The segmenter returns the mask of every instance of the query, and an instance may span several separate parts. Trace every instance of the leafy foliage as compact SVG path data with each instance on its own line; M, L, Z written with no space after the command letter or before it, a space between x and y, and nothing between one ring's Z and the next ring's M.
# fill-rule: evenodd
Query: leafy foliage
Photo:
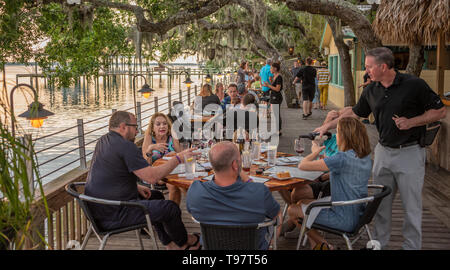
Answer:
M79 13L72 13L72 23L60 5L52 4L41 8L42 15L38 21L39 25L43 32L49 37L49 41L45 47L44 52L38 55L37 59L39 63L47 73L55 77L59 78L61 84L66 86L74 82L74 78L85 74L94 75L98 74L101 69L105 68L105 64L110 56L119 55L131 55L133 47L127 42L128 28L119 24L120 20L112 10L105 8L98 8L94 10L92 25L91 27L84 25Z
M32 171L37 177L34 183L37 183L41 193L44 194L42 186L33 157L27 153L26 146L11 135L6 127L0 121L0 218L0 245L4 247L9 242L16 240L16 248L20 248L26 238L31 239L30 234L33 222L32 211L31 207L35 197L34 188L30 189L29 174L26 163L27 161L31 162ZM43 202L48 216L49 216L48 207L44 197ZM15 239L19 235L20 239Z

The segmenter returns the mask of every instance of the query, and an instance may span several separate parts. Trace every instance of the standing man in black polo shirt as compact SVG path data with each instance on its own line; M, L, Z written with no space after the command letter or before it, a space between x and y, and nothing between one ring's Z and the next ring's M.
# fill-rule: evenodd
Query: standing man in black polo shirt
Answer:
M189 149L179 153L162 166L151 167L143 157L142 153L134 143L137 130L137 123L134 115L124 111L117 111L111 117L109 124L109 132L101 137L96 145L85 189L86 195L109 200L136 201L148 207L151 219L160 240L167 249L199 249L199 235L188 235L181 218L181 211L177 204L172 201L161 198L153 198L155 194L148 188L137 184L138 177L144 181L153 184L169 174L175 167L186 159L196 154L192 153L193 149ZM140 208L117 206L109 206L97 204L88 204L94 217L104 229L112 229L146 222L144 214Z
M312 102L314 98L316 89L315 79L317 73L316 69L312 65L313 61L311 57L307 57L306 62L306 66L300 69L297 74L293 82L294 86L299 79L302 83L302 90L301 90L303 98L303 119L307 119L307 117L311 116L312 112Z
M351 116L356 117L368 117L370 113L374 114L376 126L379 133L379 142L375 148L374 155L373 177L376 184L386 185L392 188L392 193L382 201L375 217L374 226L375 239L380 241L382 248L386 248L390 238L392 211L392 203L398 190L401 195L402 204L405 211L403 230L404 243L402 249L421 249L422 197L422 190L424 179L426 154L424 148L419 145L419 141L425 132L425 125L436 121L445 117L446 111L440 98L423 80L412 75L400 73L394 69L394 56L388 48L380 47L367 52L365 60L365 66L370 78L373 82L365 87L357 104L351 109L344 110L343 116L316 129L321 135L327 130L335 127L339 118Z

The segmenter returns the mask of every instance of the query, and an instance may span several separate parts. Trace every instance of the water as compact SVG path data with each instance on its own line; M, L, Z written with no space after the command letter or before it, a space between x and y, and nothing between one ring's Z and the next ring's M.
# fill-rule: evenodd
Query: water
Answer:
M134 114L132 79L127 75L117 76L115 82L111 76L109 82L100 78L97 85L93 80L90 84L83 81L80 85L59 89L46 88L44 78L39 78L38 83L38 89L39 101L44 104L46 109L55 114L44 121L44 125L40 128L32 128L28 120L17 117L20 128L16 132L16 137L25 134L32 134L33 139L47 135L77 125L77 119L82 119L86 122L103 116L107 117L84 125L85 137L87 160L91 159L95 144L95 140L108 131L107 126L112 109L123 110L127 109ZM38 168L44 184L76 167L80 166L80 161L76 161L79 157L78 142L78 131L76 127L59 134L35 141L35 150L37 154L38 164L43 164ZM159 96L159 112L166 108L167 104L168 86L168 76L154 75L152 88L156 90L148 101L137 92L135 100L142 102L142 127L146 130L150 117L155 112L152 108L154 96ZM6 65L8 92L16 85L16 74L27 74L35 72L35 68L17 65ZM16 116L27 110L27 106L32 101L32 96L17 89L14 93L14 110ZM171 86L172 100L179 100L179 79L174 75ZM136 76L136 91L144 84L144 79ZM74 139L48 150L39 153L40 150L70 139ZM199 87L203 79L194 74L191 78ZM19 78L18 82L30 84L30 78ZM50 172L73 161L73 163L55 173ZM74 149L65 156L46 163L45 162ZM181 89L185 91L186 87L181 83ZM185 66L192 69L197 68L196 66ZM35 86L36 79L33 79L33 86ZM180 82L185 81L183 75ZM194 86L191 86L193 96ZM38 73L42 72L38 68ZM151 85L150 81L146 82Z

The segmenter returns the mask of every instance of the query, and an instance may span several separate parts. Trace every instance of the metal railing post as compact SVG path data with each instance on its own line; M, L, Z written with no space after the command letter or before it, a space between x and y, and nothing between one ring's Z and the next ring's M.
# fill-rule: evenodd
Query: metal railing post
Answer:
M78 131L79 150L80 160L80 166L82 169L86 169L87 168L86 161L85 142L84 131L83 119L77 119Z
M137 102L136 104L137 114L136 116L138 128L138 134L141 135L142 133L142 124L141 107L141 102Z
M195 84L194 89L195 96L197 96L197 84L196 86Z
M190 95L191 97L191 89L192 88L188 87L188 104L192 103L190 102L191 98Z
M182 102L182 91L180 87L179 92L179 101Z
M25 162L28 179L30 193L33 194L34 192L34 179L33 164L32 159L26 159ZM33 154L32 135L30 134L25 134L24 137L21 137L21 140L25 148L25 152L26 156L33 158Z
M154 109L155 113L159 111L158 104L158 98L156 95L154 98Z
M172 105L171 91L169 91L168 94L168 104L169 112Z

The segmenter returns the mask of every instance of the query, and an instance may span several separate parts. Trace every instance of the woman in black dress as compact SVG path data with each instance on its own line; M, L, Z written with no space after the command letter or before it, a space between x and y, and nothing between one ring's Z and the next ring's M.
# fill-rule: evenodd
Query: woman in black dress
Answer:
M281 110L281 104L283 100L282 91L281 93L283 86L283 79L280 73L280 64L276 62L271 65L271 72L274 76L271 85L267 82L264 83L264 87L265 86L270 88L270 103L273 104L278 104L278 106L272 106L274 109L273 110L275 114L275 119L278 119L278 127L280 137L282 134L281 132L282 122L280 110Z

